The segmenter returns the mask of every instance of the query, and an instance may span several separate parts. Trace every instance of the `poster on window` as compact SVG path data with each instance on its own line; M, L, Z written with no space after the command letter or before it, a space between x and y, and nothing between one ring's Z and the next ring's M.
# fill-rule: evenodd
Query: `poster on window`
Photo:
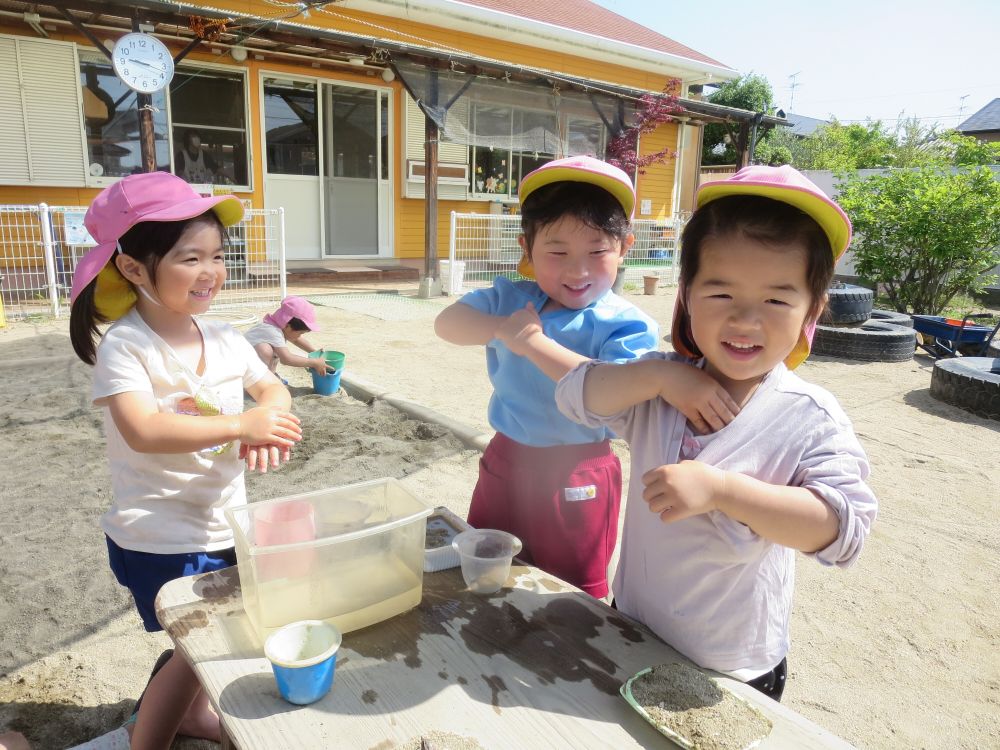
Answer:
M85 210L65 210L63 214L65 245L86 246L97 244L92 237L84 224Z

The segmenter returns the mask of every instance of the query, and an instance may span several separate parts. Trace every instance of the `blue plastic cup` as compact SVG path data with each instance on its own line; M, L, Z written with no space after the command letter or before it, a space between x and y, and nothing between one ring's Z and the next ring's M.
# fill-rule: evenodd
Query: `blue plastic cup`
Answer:
M322 620L305 620L291 623L274 632L265 640L264 651L272 666L279 692L286 701L300 705L310 704L322 698L330 689L334 680L337 653L342 641L342 635L336 627Z

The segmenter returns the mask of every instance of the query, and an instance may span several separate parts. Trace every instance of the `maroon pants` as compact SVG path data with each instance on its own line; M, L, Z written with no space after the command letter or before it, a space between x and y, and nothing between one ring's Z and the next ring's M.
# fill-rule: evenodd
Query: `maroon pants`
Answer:
M620 462L611 450L610 442L544 447L526 446L497 432L481 458L478 482L473 495L468 521L473 527L505 530L520 538L524 546L520 558L576 586L595 597L603 597L608 593L607 568L616 543L622 479Z

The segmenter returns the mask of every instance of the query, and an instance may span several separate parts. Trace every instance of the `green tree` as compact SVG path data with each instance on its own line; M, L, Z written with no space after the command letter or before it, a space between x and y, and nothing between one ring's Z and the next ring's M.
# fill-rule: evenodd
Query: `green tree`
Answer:
M893 136L885 131L881 121L870 121L865 124L842 124L836 121L821 127L810 136L801 140L799 146L793 153L793 165L800 169L824 169L840 172L894 166L894 150L897 144Z
M934 126L923 126L917 118L900 120L894 131L889 131L881 121L869 121L864 124L843 124L835 121L819 128L807 138L797 138L780 128L768 135L768 148L775 149L780 144L787 146L791 154L790 163L800 169L827 169L840 173L863 169L898 167L903 168L929 166L975 166L1000 164L1000 143L983 143L972 137L962 135L954 130L940 131ZM760 163L776 163L759 157ZM771 151L758 149L766 157Z
M752 72L739 78L725 83L714 93L707 98L712 103L750 111L770 113L774 106L771 84L762 76ZM737 164L737 151L746 148L740 128L740 123L716 123L706 125L704 131L702 164Z
M838 200L851 219L856 233L852 248L855 266L859 275L879 284L885 291L893 308L899 312L939 314L958 293L978 293L997 277L986 275L1000 260L1000 185L989 168L960 169L957 173L931 165L915 169L896 169L866 178L851 175L841 184Z

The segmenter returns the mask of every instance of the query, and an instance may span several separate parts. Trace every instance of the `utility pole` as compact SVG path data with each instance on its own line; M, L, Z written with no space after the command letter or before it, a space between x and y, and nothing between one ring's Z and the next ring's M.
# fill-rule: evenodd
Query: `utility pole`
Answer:
M789 112L794 112L794 95L795 89L799 84L795 80L797 76L802 72L797 70L797 72L789 75L790 85L789 84L790 91Z

